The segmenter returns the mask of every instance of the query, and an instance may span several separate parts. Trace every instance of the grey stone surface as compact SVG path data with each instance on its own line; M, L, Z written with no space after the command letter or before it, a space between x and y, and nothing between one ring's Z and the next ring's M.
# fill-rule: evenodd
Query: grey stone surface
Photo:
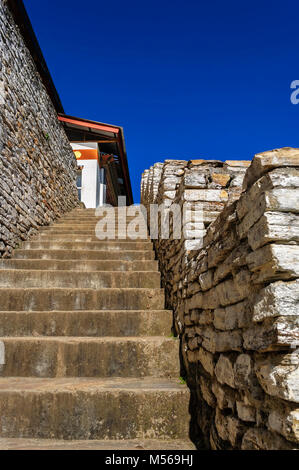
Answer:
M193 439L199 448L224 449L299 449L298 424L299 377L298 353L299 339L298 254L299 226L298 204L299 198L299 149L284 148L256 155L252 162L193 160L188 162L166 161L155 183L158 188L156 199L160 204L165 198L164 181L172 180L173 201L182 206L187 199L188 209L199 202L202 206L202 219L206 233L202 239L162 240L159 236L154 244L166 293L167 306L174 310L174 322L177 333L181 336L181 347L183 364L192 395L191 406L196 424ZM142 198L146 206L156 201L151 198L145 199L147 184L143 184Z
M0 61L1 65L0 78L0 236L0 256L9 256L19 242L28 238L36 232L40 226L47 225L67 211L79 204L76 187L76 161L65 133L57 118L57 114L38 73L32 58L4 0L0 0Z

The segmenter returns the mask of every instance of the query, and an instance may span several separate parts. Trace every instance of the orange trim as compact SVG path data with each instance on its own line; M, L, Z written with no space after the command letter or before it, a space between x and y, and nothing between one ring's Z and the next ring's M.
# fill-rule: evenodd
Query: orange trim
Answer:
M96 129L117 134L119 133L119 129L117 128L103 125L95 124L88 122L79 120L75 120L66 118L59 116L58 115L58 119L61 121L76 125L93 129Z
M98 158L98 153L96 149L75 149L77 150L73 150L76 158L78 160L97 160Z

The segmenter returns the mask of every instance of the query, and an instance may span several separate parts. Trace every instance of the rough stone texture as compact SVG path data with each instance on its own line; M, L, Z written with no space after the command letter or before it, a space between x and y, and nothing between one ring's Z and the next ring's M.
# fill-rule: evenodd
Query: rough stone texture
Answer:
M167 441L160 439L155 440L151 439L131 440L78 440L74 441L43 439L0 439L0 450L82 450L120 450L124 451L133 450L187 450L195 450L191 441L183 440L178 440Z
M8 257L19 242L28 238L38 230L39 226L47 225L67 211L79 204L76 187L76 162L64 130L57 119L57 114L37 71L33 60L15 23L4 0L0 0L0 175L0 256Z
M166 160L157 173L155 165L144 173L142 181L142 200L150 214L149 204L165 202L170 207L172 202L193 209L199 202L203 210L199 220L191 219L186 232L183 221L180 225L182 237L173 237L174 229L170 231L170 239L164 239L159 224L158 237L154 244L166 293L166 306L174 312L173 329L180 338L182 363L191 393L190 409L192 413L191 434L197 448L226 449L299 449L298 419L299 385L299 325L298 298L299 180L299 149L284 148L256 155L252 162L225 162L202 160L184 161ZM154 193L149 190L150 185L158 189Z

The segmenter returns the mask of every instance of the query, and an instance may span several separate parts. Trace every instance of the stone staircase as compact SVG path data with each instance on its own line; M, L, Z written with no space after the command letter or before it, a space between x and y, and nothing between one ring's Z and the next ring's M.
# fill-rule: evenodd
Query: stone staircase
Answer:
M135 241L126 239L101 241L94 236L97 219L92 209L75 209L54 224L41 230L40 234L15 250L13 259L0 259L0 340L5 345L5 363L0 366L0 449L76 449L193 449L188 437L189 419L189 391L179 380L179 342L171 336L172 313L164 309L164 293L160 286L160 275L150 239Z

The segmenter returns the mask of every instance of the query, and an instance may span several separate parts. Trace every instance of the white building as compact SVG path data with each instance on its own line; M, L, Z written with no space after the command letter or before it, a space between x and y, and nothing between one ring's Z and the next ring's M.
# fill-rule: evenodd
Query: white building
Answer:
M95 208L103 205L106 201L105 169L100 167L100 155L97 143L91 142L85 142L83 143L70 143L73 149L78 163L78 168L79 168L77 180L77 186L80 200L84 203L86 208Z
M77 183L79 198L85 204L86 208L95 208L104 204L109 204L113 206L117 206L119 196L125 196L127 205L133 204L133 200L123 130L121 127L113 125L101 123L62 114L58 114L58 118L63 126L71 144L78 163L78 174Z

